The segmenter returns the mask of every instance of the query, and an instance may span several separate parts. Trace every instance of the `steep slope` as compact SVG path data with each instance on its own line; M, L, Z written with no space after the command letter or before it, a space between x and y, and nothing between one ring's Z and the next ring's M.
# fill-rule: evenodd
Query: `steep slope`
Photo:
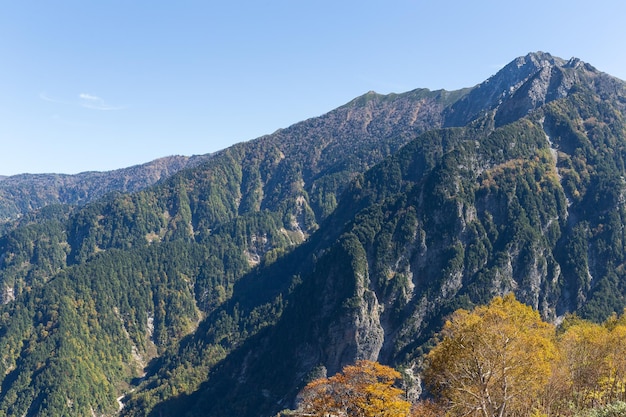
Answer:
M114 191L123 192L134 192L150 186L182 169L196 166L207 160L211 155L189 157L183 156L173 156L161 158L144 164L107 172L86 172L74 175L54 174L25 174L0 177L0 224L9 222L31 211L53 204L84 205Z
M597 70L590 65L574 58L567 61L542 52L536 52L514 60L489 79L472 89L470 93L451 105L445 112L445 126L463 126L477 118L483 117L485 111L495 111L494 120L497 127L514 121L545 104L567 96L574 86L584 85L598 95L599 99L612 101L623 110L622 82Z
M27 215L0 238L0 283L5 304L0 310L0 376L0 415L113 415L118 409L117 395L134 388L121 413L128 415L269 415L288 405L309 375L335 371L358 357L411 366L418 361L421 349L446 312L512 289L550 319L573 310L598 318L623 306L623 207L624 83L575 60L565 61L539 52L516 60L487 82L471 89L454 92L421 90L385 96L370 92L327 114L216 153L199 167L182 171L152 187L136 193L115 193L76 209L55 205Z
M204 322L196 332L154 364L145 383L131 396L123 415L270 415L292 404L295 394L311 375L331 374L357 359L373 359L417 371L422 348L447 314L457 308L487 302L492 296L514 291L519 299L538 309L544 317L553 320L573 310L586 317L600 319L626 306L624 177L626 153L625 84L577 61L554 60L533 72L520 71L521 84L511 86L514 93L495 104L489 99L468 126L426 132L380 164L353 180L337 207L308 241L273 265L258 269L238 282L231 299ZM199 364L209 377L193 394L171 395L183 383L182 370ZM257 321L266 324L251 337L235 340L235 349L209 364L205 354L233 342L227 335L249 331ZM540 74L550 74L544 99L533 99ZM513 122L503 122L517 111L524 116ZM170 398L151 409L155 399ZM523 58L533 60L546 56L542 54ZM570 77L572 84L554 81Z
M253 295L240 316L246 331L235 330L229 319L220 320L219 309L230 299L240 278L259 264L268 265L308 237L335 208L340 195L353 177L385 158L417 134L440 124L444 105L452 100L449 93L419 90L396 96L369 94L323 116L312 119L251 142L239 144L215 154L198 168L182 171L150 189L130 194L114 193L75 210L60 206L49 206L39 212L29 213L0 238L0 277L4 306L0 315L0 343L3 347L0 374L4 376L0 390L0 414L17 415L111 414L119 407L115 399L151 358L177 346L177 342L196 327L200 319L232 331L219 348L205 352L204 363L179 373L184 382L164 395L193 390L204 380L208 367L268 324L265 304L258 305L261 291ZM269 311L280 311L279 303Z

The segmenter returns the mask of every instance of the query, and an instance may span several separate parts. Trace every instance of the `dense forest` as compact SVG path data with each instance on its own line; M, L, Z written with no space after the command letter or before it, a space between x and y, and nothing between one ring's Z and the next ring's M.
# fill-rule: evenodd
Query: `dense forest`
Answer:
M302 415L323 417L329 415L405 417L481 416L485 417L508 416L622 416L626 410L626 316L614 314L600 325L569 314L558 327L543 321L538 312L516 300L510 292L504 297L496 297L487 305L475 307L472 311L457 309L446 322L442 331L434 338L435 344L424 359L423 376L431 397L412 404L402 387L402 373L375 362L360 360L332 376L315 378L305 386L298 396L298 409L281 411L280 416Z
M566 61L540 52L516 59L483 84L456 92L420 90L385 96L370 92L325 115L213 154L199 166L183 169L153 185L135 192L113 191L88 203L47 205L5 225L0 236L0 415L269 416L294 407L301 389L320 376L330 378L361 359L401 369L408 400L416 402L423 388L419 376L449 315L460 308L471 311L511 292L547 323L559 322L572 313L609 331L611 318L626 308L625 208L626 84L576 59ZM437 386L424 387L436 394Z
M210 158L211 154L191 156L173 156L161 158L147 163L117 170L102 172L84 172L76 175L58 174L23 174L5 177L0 177L0 232L4 232L8 228L15 226L12 221L26 215L30 216L34 211L44 207L56 204L75 205L83 205L102 197L111 192L134 192L148 187L162 180L183 169L195 167Z

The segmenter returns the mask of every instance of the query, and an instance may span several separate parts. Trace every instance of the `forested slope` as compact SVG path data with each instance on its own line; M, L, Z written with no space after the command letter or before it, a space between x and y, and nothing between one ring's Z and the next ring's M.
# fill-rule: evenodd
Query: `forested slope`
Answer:
M456 309L488 302L495 295L512 292L551 320L573 311L598 321L625 308L623 179L625 134L623 82L602 80L593 69L571 60L565 68L549 68L561 79L577 79L562 97L547 101L513 123L498 124L498 118L510 105L506 101L492 108L465 127L428 131L352 182L333 213L306 243L279 261L279 272L271 267L259 269L239 283L250 282L234 291L231 302L176 350L165 354L129 403L124 415L270 415L283 407L289 407L299 389L314 376L337 373L343 365L359 359L376 360L417 371L424 345L443 323L442 318ZM216 317L235 318L240 314L239 306L249 303L250 293L246 290L252 282L264 282L265 320L271 324L244 343L209 371L207 381L192 395L174 396L148 413L151 403L176 387L175 375L222 344L223 331Z
M626 137L624 83L576 60L565 61L539 52L516 60L482 85L456 92L418 90L396 95L367 94L327 114L216 153L200 167L181 171L155 186L133 193L114 193L78 209L55 205L26 216L0 237L0 282L5 303L0 310L1 368L0 415L109 415L118 412L116 397L133 390L124 400L123 415L269 415L289 406L307 379L325 372L332 374L359 358L412 368L417 364L430 335L440 327L443 316L461 306L471 306L510 291L552 320L570 310L598 320L624 307L624 148Z
M231 298L237 281L259 264L269 264L305 240L335 208L340 195L352 178L406 143L412 131L418 133L439 124L446 93L418 90L393 98L370 94L324 116L306 121L249 143L239 144L211 156L202 166L177 173L154 187L134 193L112 193L83 207L51 206L26 214L0 237L0 283L3 303L0 330L3 381L0 390L0 414L21 415L112 414L119 408L115 398L128 389L130 381L142 375L145 364L194 330L203 317L215 317L215 310ZM206 354L209 366L268 323L263 306L257 307L255 298L241 314L242 326L249 328L248 332L231 332L228 342ZM207 365L182 371L185 383L165 395L193 389L206 378ZM239 327L239 318L229 325L230 318L216 319L218 325ZM391 124L384 121L391 116L397 123ZM425 109L416 113L415 105Z
M196 166L209 159L211 155L188 156L173 156L161 158L144 164L112 171L98 172L85 172L73 175L61 174L23 174L11 176L0 177L0 232L12 226L10 222L33 211L51 205L59 204L72 205L84 205L99 198L111 192L134 192L148 187L183 169Z

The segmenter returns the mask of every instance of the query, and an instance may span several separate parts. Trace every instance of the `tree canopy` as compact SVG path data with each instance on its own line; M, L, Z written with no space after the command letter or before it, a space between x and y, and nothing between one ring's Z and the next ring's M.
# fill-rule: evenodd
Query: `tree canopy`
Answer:
M454 416L502 417L507 416L582 416L613 415L614 410L621 410L626 399L626 315L613 315L600 325L574 316L567 316L558 328L543 321L537 312L519 302L511 294L502 298L497 296L489 305L476 307L473 311L456 310L445 324L439 341L425 358L424 382L435 398L440 414L420 412L413 415L442 415L441 408ZM420 410L430 411L422 402Z
M305 415L322 417L330 415L362 417L405 417L409 415L410 403L404 399L402 390L393 386L394 382L401 377L400 373L391 368L372 361L362 360L353 365L343 367L343 371L329 378L320 378L312 381L302 391L300 409Z
M486 417L499 417L527 412L532 405L528 400L537 397L549 379L551 372L551 361L558 355L553 338L554 330L552 326L542 321L538 313L520 302L511 294L503 298L497 297L489 305L478 307L472 311L457 310L446 323L442 333L443 339L426 357L428 366L424 375L426 383L432 393L445 400L453 415L480 415Z

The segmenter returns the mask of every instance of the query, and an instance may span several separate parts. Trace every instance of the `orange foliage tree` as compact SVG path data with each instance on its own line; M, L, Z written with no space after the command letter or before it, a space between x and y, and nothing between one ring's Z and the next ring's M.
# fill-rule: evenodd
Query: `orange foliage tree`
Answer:
M401 375L393 369L372 361L361 360L354 365L350 365L343 368L342 372L329 378L320 378L311 382L302 390L301 397L300 410L303 415L322 417L331 415L336 416L363 417L405 417L409 415L410 409L410 403L404 399L403 391L393 385Z
M402 391L393 385L400 375L397 371L374 362L360 361L332 377L318 379L308 384L301 394L300 415L350 417L380 416L385 417L430 417L455 416L479 417L580 416L618 403L621 411L626 400L626 312L620 316L614 315L600 325L572 316L566 318L557 331L554 326L541 320L539 314L530 307L519 302L511 295L496 297L489 305L477 307L471 311L457 310L445 324L437 344L426 356L423 381L436 401L423 401L414 405L412 410Z

